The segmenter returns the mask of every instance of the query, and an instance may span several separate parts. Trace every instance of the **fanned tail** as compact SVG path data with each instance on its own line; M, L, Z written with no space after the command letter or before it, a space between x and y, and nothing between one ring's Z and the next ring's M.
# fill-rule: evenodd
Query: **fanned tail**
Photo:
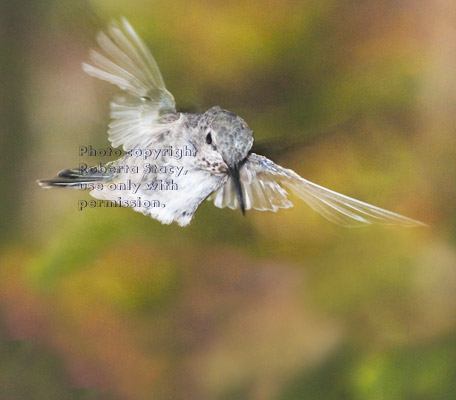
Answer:
M60 171L56 177L48 180L38 180L37 182L41 187L46 188L62 187L69 188L76 188L80 186L78 185L100 182L104 182L108 181L112 178L111 174L99 172L84 172L79 168L74 168Z

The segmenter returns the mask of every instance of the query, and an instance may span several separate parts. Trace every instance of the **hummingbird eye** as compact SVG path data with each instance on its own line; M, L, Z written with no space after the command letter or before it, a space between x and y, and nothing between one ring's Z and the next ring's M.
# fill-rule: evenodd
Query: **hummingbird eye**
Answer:
M208 133L206 137L206 143L210 145L212 142L212 138L211 133Z

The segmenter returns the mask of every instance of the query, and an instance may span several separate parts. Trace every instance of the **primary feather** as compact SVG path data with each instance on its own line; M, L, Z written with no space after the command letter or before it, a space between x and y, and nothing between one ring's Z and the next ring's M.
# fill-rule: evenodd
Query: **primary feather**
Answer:
M241 182L245 197L245 210L253 209L264 211L276 211L280 208L288 208L294 206L288 198L286 188L303 200L314 210L330 221L348 227L367 225L374 223L387 224L394 224L409 227L426 225L421 222L349 197L325 188L302 178L292 170L283 168L265 157L251 153L241 170ZM239 205L230 180L209 198L220 208L226 207L237 209Z

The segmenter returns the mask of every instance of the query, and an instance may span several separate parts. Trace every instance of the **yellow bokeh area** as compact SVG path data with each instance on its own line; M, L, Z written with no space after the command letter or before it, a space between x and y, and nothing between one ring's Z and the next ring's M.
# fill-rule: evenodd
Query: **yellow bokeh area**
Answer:
M377 0L227 1L211 0L66 0L22 0L3 4L0 13L0 113L2 192L0 252L0 399L257 400L448 400L456 398L456 53L454 4L451 0L391 2ZM376 225L350 229L331 224L291 193L294 208L272 212L222 210L205 200L189 226L165 225L126 208L78 208L78 200L90 200L89 193L77 190L42 190L35 180L54 176L57 171L106 160L78 156L79 145L108 149L109 102L117 90L83 73L81 63L87 61L98 31L124 15L153 52L169 90L174 95L178 109L202 112L216 105L240 115L254 132L258 151L316 184L427 223L426 229Z

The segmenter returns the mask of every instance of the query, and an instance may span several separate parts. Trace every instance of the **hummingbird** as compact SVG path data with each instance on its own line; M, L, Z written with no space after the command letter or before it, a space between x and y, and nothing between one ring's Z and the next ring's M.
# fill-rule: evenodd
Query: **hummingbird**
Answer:
M126 153L119 159L98 167L66 169L60 172L54 179L37 181L43 188L64 187L72 188L91 187L90 193L94 198L130 207L165 224L175 222L181 226L188 225L202 202L207 199L220 208L240 209L243 215L246 210L274 211L294 206L288 197L290 192L305 202L314 210L330 221L348 227L367 225L375 223L399 225L409 227L426 225L421 222L340 194L304 179L292 170L278 165L266 157L252 152L253 132L240 116L216 106L202 113L177 112L173 95L167 90L156 61L144 43L126 19L113 22L97 36L98 49L90 51L90 62L82 65L85 72L92 76L118 86L120 93L111 101L108 138L114 148L121 147Z

